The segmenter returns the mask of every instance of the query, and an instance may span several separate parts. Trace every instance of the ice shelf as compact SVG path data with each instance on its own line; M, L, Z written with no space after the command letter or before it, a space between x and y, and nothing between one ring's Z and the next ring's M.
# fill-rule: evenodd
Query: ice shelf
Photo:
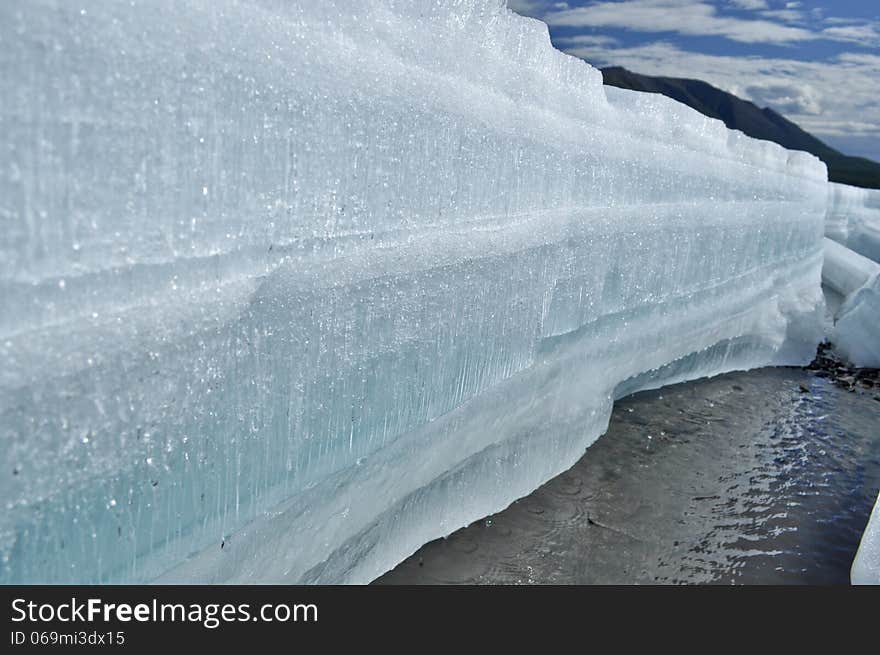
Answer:
M880 262L880 190L866 189L835 183L829 183L825 235L854 251L876 262Z
M0 4L0 442L0 546L2 583L195 582L368 582L429 541L504 507L572 465L605 429L614 399L634 391L737 369L809 362L822 335L821 275L827 190L825 166L812 156L753 140L664 97L603 87L599 71L552 48L545 24L510 13L499 0L395 1L158 0L144 3L35 1Z

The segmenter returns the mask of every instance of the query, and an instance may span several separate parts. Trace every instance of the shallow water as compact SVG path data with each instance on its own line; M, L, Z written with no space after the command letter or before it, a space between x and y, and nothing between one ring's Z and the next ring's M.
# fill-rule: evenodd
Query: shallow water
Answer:
M637 394L616 403L609 429L574 467L496 515L428 544L376 582L382 584L491 583L599 584L676 583L848 584L850 566L880 486L880 389L845 390L810 370L778 368L731 374Z

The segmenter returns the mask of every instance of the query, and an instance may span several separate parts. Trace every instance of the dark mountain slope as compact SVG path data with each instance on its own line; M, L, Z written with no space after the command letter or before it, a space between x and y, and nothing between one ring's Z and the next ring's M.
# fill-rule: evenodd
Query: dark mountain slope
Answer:
M816 138L770 108L761 109L751 102L743 100L700 80L649 76L637 74L620 67L602 68L605 83L620 88L663 94L687 105L708 116L720 119L731 129L737 129L750 136L775 142L789 149L811 152L827 164L830 181L870 188L880 188L880 163L864 158L845 155Z

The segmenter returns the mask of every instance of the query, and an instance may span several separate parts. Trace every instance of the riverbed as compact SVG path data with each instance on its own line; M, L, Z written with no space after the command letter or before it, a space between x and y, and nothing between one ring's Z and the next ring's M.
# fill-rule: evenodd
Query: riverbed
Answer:
M880 388L859 384L847 389L822 372L795 368L770 368L725 375L636 394L617 402L606 434L593 444L575 466L501 512L427 545L378 580L378 584L655 584L696 583L741 584L848 584L850 566L880 487Z

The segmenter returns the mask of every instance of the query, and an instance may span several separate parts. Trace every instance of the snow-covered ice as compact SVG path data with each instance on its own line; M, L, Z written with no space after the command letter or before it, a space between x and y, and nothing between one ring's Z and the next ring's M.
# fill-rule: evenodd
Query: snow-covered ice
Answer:
M635 390L736 369L809 362L822 335L822 274L826 168L816 158L743 136L664 97L603 88L599 71L552 48L544 24L512 14L497 0L459 2L211 0L137 2L36 0L0 5L0 397L1 582L367 582L426 542L502 508L570 466L605 429L613 400Z
M829 183L828 192L828 208L826 218L826 236L854 251L876 262L880 262L880 190L866 189L835 183Z
M831 291L829 305L833 306L833 324L828 337L839 352L857 367L880 367L880 265L825 237L824 241L825 253L823 272L823 282Z

